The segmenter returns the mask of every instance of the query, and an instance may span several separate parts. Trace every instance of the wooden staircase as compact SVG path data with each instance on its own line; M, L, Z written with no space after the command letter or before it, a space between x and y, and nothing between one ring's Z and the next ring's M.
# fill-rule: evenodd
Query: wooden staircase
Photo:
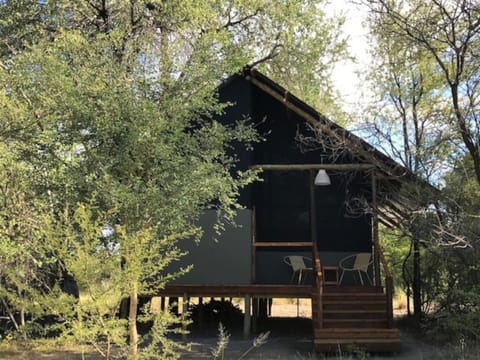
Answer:
M382 287L355 287L325 286L320 307L317 294L313 295L312 303L313 319L317 319L314 323L314 338L315 350L319 352L334 352L347 350L354 347L371 352L398 352L400 348L400 342L398 330L394 328L389 328L389 323L387 317L387 301ZM322 313L322 324L318 322L320 308Z
M400 352L400 339L398 330L393 325L392 295L391 291L392 287L391 278L386 280L387 290L380 286L324 286L318 253L314 248L315 267L317 278L315 289L312 295L312 316L315 351L320 352L335 352L359 349L369 352Z

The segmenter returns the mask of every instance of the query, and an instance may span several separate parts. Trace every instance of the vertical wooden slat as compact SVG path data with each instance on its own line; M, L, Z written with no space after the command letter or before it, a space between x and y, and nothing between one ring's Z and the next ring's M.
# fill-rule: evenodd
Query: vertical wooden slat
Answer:
M314 323L314 328L320 329L323 328L323 275L321 265L320 258L318 250L316 243L313 243L313 254L315 275L314 294L314 298L312 298L312 319ZM313 313L316 313L316 316L314 317Z
M385 276L385 284L386 288L385 293L387 305L386 315L387 317L387 323L389 328L393 328L393 288L394 290L393 283L393 278L381 248L378 242L374 243L375 249L379 256L381 264L382 264Z
M393 328L394 324L393 323L393 280L392 276L387 276L386 279L386 287L387 307L387 324L388 328Z
M187 325L186 321L187 319L189 303L189 298L187 293L185 293L183 294L182 303L182 312L181 316L182 322L182 330L184 331L181 338L186 339L186 335Z
M243 335L246 340L250 338L251 320L251 299L250 295L246 295L244 299L244 322Z
M257 332L257 323L259 319L260 305L260 298L253 297L252 300L252 326L251 324L253 334L255 335Z
M310 215L310 229L312 245L312 249L314 262L314 286L313 290L314 292L312 300L312 316L314 331L315 333L315 328L319 329L323 327L323 276L317 242L317 222L315 194L315 187L314 183L315 173L311 168L309 171Z
M378 216L377 193L377 189L376 176L375 171L372 171L372 206L373 210L372 227L372 236L373 244L379 245L379 241ZM380 260L378 252L379 246L373 246L374 252L374 281L376 286L381 286L380 267Z
M251 282L253 285L256 281L256 245L255 247L256 239L256 206L252 206L252 217L251 222L252 226L251 235L252 239L251 248L252 246L251 255L251 262L252 260L251 267Z
M199 297L198 300L198 318L197 320L199 329L202 330L203 328L204 310L203 301L203 297Z
M380 262L383 266L385 278L385 293L387 305L387 324L388 328L393 328L393 279L379 242L378 215L377 192L377 184L375 171L372 171L372 197L373 217L372 222L374 257L375 285L381 286L380 267Z
M309 170L309 191L310 195L309 199L310 207L310 227L311 239L312 243L316 243L317 239L316 208L315 197L315 192L314 177L315 175L313 170Z

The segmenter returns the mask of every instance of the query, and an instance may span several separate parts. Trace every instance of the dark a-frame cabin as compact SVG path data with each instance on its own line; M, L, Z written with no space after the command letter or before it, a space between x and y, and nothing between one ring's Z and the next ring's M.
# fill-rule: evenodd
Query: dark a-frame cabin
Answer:
M253 184L243 191L240 199L245 208L239 211L237 218L238 226L225 229L217 242L211 225L215 214L207 212L202 219L205 235L199 244L185 245L189 253L182 260L180 265L194 264L191 272L166 286L160 296L203 297L244 297L245 305L244 333L248 336L251 325L251 303L254 310L254 321L260 298L312 298L313 343L317 351L333 351L353 345L369 351L396 352L400 346L399 334L393 323L392 294L393 290L392 277L382 253L378 237L378 228L380 221L388 226L396 226L392 214L396 214L399 190L404 182L416 181L405 169L361 139L326 118L268 78L255 70L248 69L225 82L219 89L220 100L231 103L220 120L226 124L247 117L251 118L264 140L255 144L251 150L237 149L238 169L260 168L263 181ZM370 254L372 260L362 285L356 273L347 271L339 282L342 271L339 261L354 254ZM290 256L312 258L311 264L301 280L284 261ZM313 180L320 169L326 170L331 182L329 186L316 186Z

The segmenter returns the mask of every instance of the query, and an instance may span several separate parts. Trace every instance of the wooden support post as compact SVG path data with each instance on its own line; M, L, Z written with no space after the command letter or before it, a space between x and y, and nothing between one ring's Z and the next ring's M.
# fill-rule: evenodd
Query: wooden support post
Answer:
M381 286L380 267L380 259L377 249L379 249L379 234L378 217L377 194L377 189L376 176L374 171L372 171L372 206L373 210L372 227L372 241L378 245L377 247L373 246L374 252L373 251L374 259L374 282L376 286Z
M243 331L244 339L247 339L246 340L250 338L251 322L251 299L250 295L246 295L244 299L244 327Z
M266 320L268 316L268 299L266 298L259 298L258 301L258 318L260 318L262 320Z
M421 286L421 282L420 253L419 240L417 234L413 232L412 236L413 246L413 283L412 281L413 300L414 316L417 325L420 325L420 322L422 315Z
M182 312L181 316L182 322L182 329L184 332L182 335L182 336L184 340L186 339L187 323L186 324L188 313L189 303L189 299L187 293L185 293L183 294L182 303Z
M316 213L315 192L315 188L314 181L315 177L314 170L309 170L309 186L310 202L309 200L310 206L310 228L311 240L314 244L317 240L317 226L316 222L317 218Z
M257 326L259 318L259 309L260 299L258 298L253 297L252 300L252 331L254 335L257 333Z
M203 326L204 311L203 304L203 298L201 297L199 297L198 302L198 318L197 320L199 329L202 330Z
M252 215L251 222L252 226L251 233L251 238L252 242L251 243L252 248L251 251L251 283L255 285L256 279L256 239L256 208L254 205L252 208Z
M393 320L393 280L391 276L387 276L386 281L386 289L387 309L387 326L388 328L392 328L394 327Z
M350 164L257 164L250 167L253 169L261 169L264 171L291 171L318 170L322 169L326 170L349 171L354 171L369 170L374 168L374 165L370 164L360 163L352 163Z

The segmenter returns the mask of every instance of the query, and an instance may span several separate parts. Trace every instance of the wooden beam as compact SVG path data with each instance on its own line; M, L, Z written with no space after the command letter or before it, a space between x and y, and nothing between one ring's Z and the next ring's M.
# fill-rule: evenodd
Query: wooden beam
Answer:
M317 226L316 219L317 221L316 210L315 193L314 176L315 178L314 170L310 169L309 172L309 192L310 198L309 202L310 208L310 231L312 246L313 248L313 242L314 244L317 240Z
M328 170L349 171L372 170L375 166L371 164L361 163L352 163L350 164L258 164L251 166L251 169L260 169L266 171L290 171L313 170L317 170L321 169Z
M314 243L310 242L257 242L253 245L256 247L312 247Z
M182 304L182 312L181 316L182 324L182 339L186 341L187 329L187 317L189 310L189 298L187 293L183 293Z
M391 229L399 227L398 226L398 224L391 223L388 219L381 216L379 216L379 222L385 226Z
M243 335L245 340L249 339L250 337L251 323L251 297L247 294L244 299L244 324Z
M377 250L379 247L379 227L378 215L377 194L377 187L376 176L375 172L372 172L371 182L372 190L372 205L373 209L372 230L372 239L374 244L378 245L378 247L374 245L374 279L376 287L381 285L380 270L380 260L379 255Z
M221 284L217 285L207 284L173 284L166 285L164 289L158 291L159 295L164 296L180 296L187 292L189 296L200 297L243 297L246 295L269 298L271 297L284 298L311 298L312 294L312 285L282 285L256 284L252 285L246 284Z
M256 206L252 206L252 216L251 221L252 225L251 234L251 243L252 247L251 252L251 282L253 285L256 281L256 235L257 231L256 226Z

